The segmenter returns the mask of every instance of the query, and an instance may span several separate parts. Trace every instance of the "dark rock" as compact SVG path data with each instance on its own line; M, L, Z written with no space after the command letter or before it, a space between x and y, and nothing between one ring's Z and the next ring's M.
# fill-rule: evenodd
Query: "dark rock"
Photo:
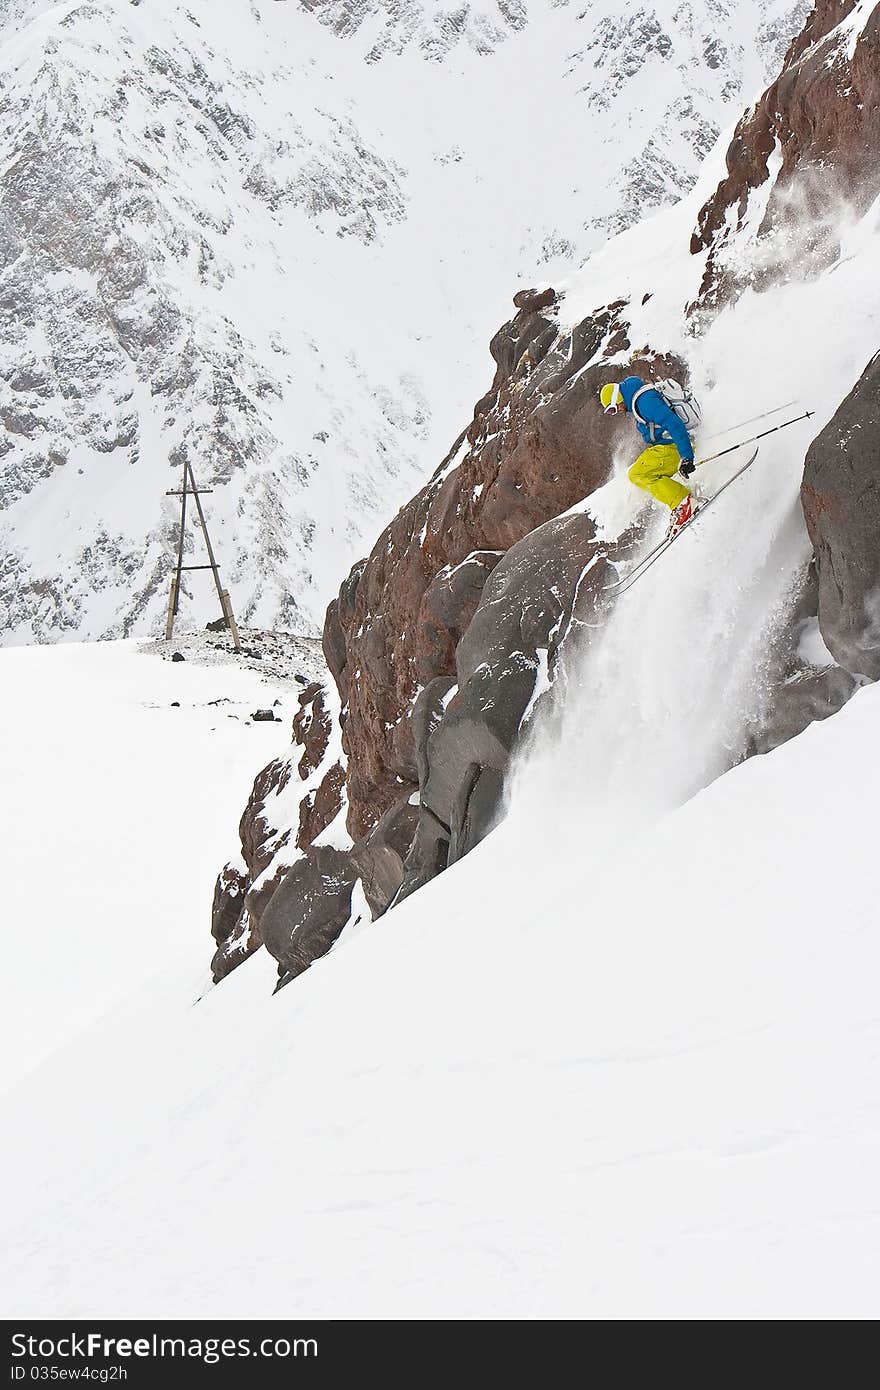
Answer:
M425 806L420 805L415 836L405 865L404 878L399 891L392 905L396 905L446 869L448 861L450 833L449 826L444 824Z
M748 283L764 284L796 261L800 277L810 268L821 270L837 253L840 218L828 212L837 200L845 201L853 214L865 211L880 192L880 166L875 155L880 142L880 13L875 9L866 21L848 59L842 54L836 27L854 9L856 0L818 0L800 36L789 47L782 73L740 121L727 152L727 176L701 210L690 247L694 254L710 248L698 304L712 305L732 299ZM738 269L736 257L726 261L722 249L747 216L750 196L770 178L769 160L778 151L782 161L757 234L765 239L771 231L781 232L778 256L767 242L757 282L752 268Z
M428 758L428 741L441 722L452 691L457 689L455 679L451 676L440 676L431 681L419 694L414 702L411 717L411 723L416 753L418 783L420 787L427 781L429 769Z
M455 651L459 689L427 741L427 774L421 781L422 801L449 830L448 862L453 862L473 847L498 818L503 783L542 664L548 671L571 623L575 596L581 610L593 608L609 556L606 547L596 542L593 522L581 512L550 520L513 546L491 575L473 621Z
M549 670L566 635L594 611L610 552L596 541L593 524L583 512L550 520L513 546L488 579L478 611L455 651L459 687L450 701L453 679L438 677L420 693L413 710L412 723L418 751L421 803L418 825L397 901L402 900L473 848L497 823L502 813L504 782L512 752L517 747L542 664ZM629 535L614 553L619 556L634 539Z
M539 312L556 304L557 296L554 289L548 287L543 290L531 289L519 291L513 298L513 303L516 308L527 312Z
M345 773L339 761L331 765L318 783L299 802L298 817L280 825L276 819L279 800L297 771L301 778L309 778L320 769L327 756L331 724L324 705L324 687L315 682L299 695L300 707L293 722L294 745L303 750L298 762L293 748L287 757L275 759L257 775L239 827L243 859L247 870L245 900L248 928L246 942L249 952L261 944L261 919L297 852L307 849L338 815L343 803ZM245 957L238 948L230 957L233 966L239 964ZM274 711L261 712L274 719Z
M804 582L795 596L793 606L785 623L781 625L766 655L767 688L763 706L753 724L747 731L741 756L747 757L768 752L802 733L810 723L824 719L837 712L855 692L861 681L830 661L823 665L817 652L811 661L803 653L817 647L816 634L819 594L817 566L814 559L808 567Z
M215 984L223 978L250 952L246 939L248 929L245 911L245 895L248 884L247 876L233 864L226 864L216 880L212 910L212 933L218 948L212 961L212 973Z
M227 623L225 617L207 622L205 630L214 633L219 633L225 631L227 628Z
M462 635L469 625L478 606L487 578L502 557L501 551L474 551L457 565L444 567L435 577L423 595L417 620L418 636L416 655L416 673L419 680L427 684L437 676L454 668L455 650Z
M604 306L572 330L563 330L540 313L523 309L494 336L490 348L497 367L492 388L476 406L474 418L422 492L403 507L378 540L368 559L355 566L326 615L323 650L339 687L343 710L343 747L347 757L348 830L355 842L363 840L419 773L420 749L412 714L422 688L454 673L455 652L499 555L605 482L616 442L631 428L626 421L608 423L597 404L599 385L630 370L650 376L682 375L682 363L645 349L611 368L603 365L603 354L624 351L629 336L623 301ZM531 678L522 670L516 678L524 692Z
M293 758L275 758L260 772L255 780L250 797L241 819L239 830L243 858L247 868L250 885L262 878L277 856L286 849L291 837L289 828L286 834L272 822L267 811L267 805L283 793L293 775ZM270 893L250 905L251 914L257 921Z
M844 670L875 680L880 679L880 453L880 353L871 360L857 384L809 448L800 496L817 566L819 579L818 613L820 629L827 647Z
M311 848L285 875L263 913L261 927L264 944L290 977L294 978L330 949L350 916L352 891L358 874L349 854L329 846Z
M273 709L261 709L252 713L251 717L254 722L277 722L274 713Z
M306 794L300 802L297 844L301 849L309 846L335 819L342 807L345 782L345 772L341 763L337 762L326 773L317 789Z
M174 702L171 702L171 707L174 708L180 708L180 702L176 701L172 701Z
M319 767L325 756L329 743L332 726L326 703L324 687L318 682L312 682L298 696L299 708L293 720L294 742L304 749L297 768L301 779L305 780Z
M457 800L451 826L449 861L452 862L463 857L493 830L502 817L503 796L505 784L503 774L493 767L479 767L474 765L470 784L462 788L462 794Z
M404 878L404 865L415 835L418 818L418 806L411 804L411 797L404 797L387 811L367 838L352 851L352 859L361 878L365 895L373 918L377 918L385 912L399 891Z
M366 561L359 561L352 569L342 585L338 597L328 606L322 637L322 644L325 660L339 691L344 705L348 699L348 651L346 635L355 619L357 596Z
M538 667L537 661L517 652L505 654L494 666L482 665L452 700L441 723L428 742L429 775L422 789L423 802L447 828L450 836L449 862L457 856L457 845L453 838L453 825L460 825L465 818L468 799L482 768L491 768L502 777L507 770L525 709L534 690Z
M185 657L182 653L178 652L174 652L171 657L172 662L181 662L185 661Z
M825 719L838 712L852 696L861 682L839 666L830 666L822 671L801 671L784 683L774 688L768 711L764 716L759 730L753 732L746 746L745 756L767 753L803 732L813 722Z

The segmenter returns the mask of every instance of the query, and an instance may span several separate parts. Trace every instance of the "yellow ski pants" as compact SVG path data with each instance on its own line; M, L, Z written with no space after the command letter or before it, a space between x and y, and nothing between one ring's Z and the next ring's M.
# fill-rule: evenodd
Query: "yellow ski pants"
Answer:
M669 443L650 446L641 453L629 470L628 475L630 481L638 487L648 492L658 501L673 509L689 494L690 489L671 477L677 471L681 461L677 448Z

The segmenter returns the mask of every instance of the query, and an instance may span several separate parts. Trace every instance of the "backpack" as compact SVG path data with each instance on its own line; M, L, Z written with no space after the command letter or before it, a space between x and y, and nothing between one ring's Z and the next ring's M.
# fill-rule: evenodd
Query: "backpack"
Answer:
M644 420L637 410L638 399L645 391L656 390L667 404L685 425L689 432L695 430L701 422L702 416L700 405L690 390L674 379L664 379L656 382L649 382L638 390L633 397L631 409L636 420L640 423L648 426L653 441L656 426L651 422Z

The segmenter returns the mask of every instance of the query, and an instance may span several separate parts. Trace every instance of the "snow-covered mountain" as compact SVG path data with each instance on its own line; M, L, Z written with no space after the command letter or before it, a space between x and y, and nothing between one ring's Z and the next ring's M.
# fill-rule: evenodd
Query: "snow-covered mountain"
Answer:
M572 267L612 231L685 193L720 129L766 79L808 7L805 0L566 4L557 0L450 6L350 0L218 5L211 0L7 0L0 10L0 451L0 614L6 643L155 630L164 609L177 512L164 491L177 485L184 456L213 491L208 508L220 561L239 615L255 624L315 632L339 575L428 473L466 412L484 365L485 325L498 320L516 285ZM213 602L201 577L192 581L183 616L214 616Z

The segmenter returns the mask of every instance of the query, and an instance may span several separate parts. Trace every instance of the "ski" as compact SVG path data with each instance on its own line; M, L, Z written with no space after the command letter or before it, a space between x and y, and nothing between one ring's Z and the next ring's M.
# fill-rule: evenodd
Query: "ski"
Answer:
M673 538L667 536L654 547L622 578L611 584L603 586L603 592L618 593L630 585L653 560L657 556L670 545Z
M606 586L603 591L619 596L630 588L690 526L702 516L708 509L726 490L734 482L750 468L758 456L759 447L756 447L750 458L709 498L701 505L697 511L674 535L667 537L656 546L621 580L614 584Z

